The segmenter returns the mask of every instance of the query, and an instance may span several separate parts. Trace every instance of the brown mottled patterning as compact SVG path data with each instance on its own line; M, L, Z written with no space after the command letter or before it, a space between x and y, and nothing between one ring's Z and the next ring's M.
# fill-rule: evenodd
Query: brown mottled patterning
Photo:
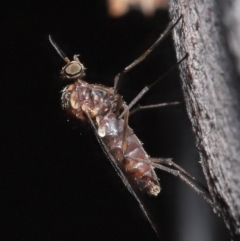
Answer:
M126 136L126 141L127 147L125 152L122 151L123 129L124 121L117 118L117 112L125 106L120 95L114 93L113 88L108 88L98 85L89 84L78 78L76 82L64 88L62 96L62 106L72 115L81 120L85 120L87 111L89 113L96 126L99 136L109 149L110 152L115 159L118 165L125 175L141 189L151 195L157 195L160 191L160 186L154 170L148 163L139 161L139 159L148 160L149 157L143 148L141 143L130 127L127 127ZM63 68L62 75L65 79L66 69L69 69L68 65ZM77 65L77 60L74 61L69 64ZM79 68L71 68L75 70Z

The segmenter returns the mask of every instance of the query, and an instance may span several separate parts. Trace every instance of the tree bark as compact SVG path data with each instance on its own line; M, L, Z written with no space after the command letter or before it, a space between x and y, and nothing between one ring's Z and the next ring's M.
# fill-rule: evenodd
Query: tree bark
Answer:
M220 207L220 212L233 236L239 239L240 235L240 86L238 70L240 74L240 24L232 24L240 21L240 6L237 0L232 1L232 5L223 1L217 4L214 0L194 0L190 1L186 0L170 0L170 15L174 23L181 14L182 19L172 32L178 60L188 53L189 55L188 59L181 64L180 69L182 81L182 86L187 110L191 123L197 147L199 151L202 166L209 190L213 199ZM236 7L232 7L235 3L239 8L239 13L237 14ZM236 37L238 33L238 42Z

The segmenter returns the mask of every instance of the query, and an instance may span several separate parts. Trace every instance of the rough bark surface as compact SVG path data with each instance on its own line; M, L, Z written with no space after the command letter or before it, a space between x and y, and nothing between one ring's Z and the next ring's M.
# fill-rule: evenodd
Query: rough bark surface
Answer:
M240 92L239 77L237 74L237 65L240 61L239 45L240 41L236 42L232 34L240 32L239 28L236 24L231 27L231 22L234 21L234 15L239 21L240 13L233 15L234 9L230 3L228 8L222 6L212 0L205 0L201 1L197 0L190 1L186 0L170 0L170 16L174 22L182 14L183 18L173 31L174 42L178 60L188 52L189 57L180 67L184 96L188 113L199 152L202 166L210 192L214 201L220 205L221 209L221 214L225 221L233 236L240 237L240 107ZM238 32L232 28L238 28ZM231 43L233 40L235 44Z
M238 75L240 75L240 1L238 0L229 0L227 1L223 0L221 4L222 8L222 12L224 13L223 18L223 22L227 31L227 39L229 48L231 52L234 57L236 64L236 68L238 72Z

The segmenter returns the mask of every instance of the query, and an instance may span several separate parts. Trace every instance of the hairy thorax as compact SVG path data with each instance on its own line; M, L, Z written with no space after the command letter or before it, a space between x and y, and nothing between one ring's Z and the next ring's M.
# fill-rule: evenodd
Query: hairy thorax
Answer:
M82 120L86 119L84 114L87 110L93 120L96 116L102 117L109 113L110 111L114 113L118 110L118 106L123 103L120 103L122 98L119 94L114 94L114 90L112 88L108 88L98 85L89 84L81 80L78 81L72 84L65 87L62 94L62 107L68 111L72 115L73 115L77 118Z

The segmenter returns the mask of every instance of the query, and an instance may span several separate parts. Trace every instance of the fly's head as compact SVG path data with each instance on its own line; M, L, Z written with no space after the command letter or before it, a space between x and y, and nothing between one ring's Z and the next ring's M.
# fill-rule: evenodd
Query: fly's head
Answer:
M73 57L73 61L70 61L69 59L54 41L51 36L50 34L49 36L49 40L51 44L55 49L60 56L66 63L66 65L62 68L61 73L61 77L66 80L68 80L77 81L79 78L84 76L85 74L85 69L83 65L78 58L78 55L74 55Z
M62 78L66 80L73 80L73 81L77 80L82 77L85 76L85 68L78 58L78 55L74 55L73 60L74 61L71 61L67 58L63 59L65 60L67 64L63 67L60 73Z

